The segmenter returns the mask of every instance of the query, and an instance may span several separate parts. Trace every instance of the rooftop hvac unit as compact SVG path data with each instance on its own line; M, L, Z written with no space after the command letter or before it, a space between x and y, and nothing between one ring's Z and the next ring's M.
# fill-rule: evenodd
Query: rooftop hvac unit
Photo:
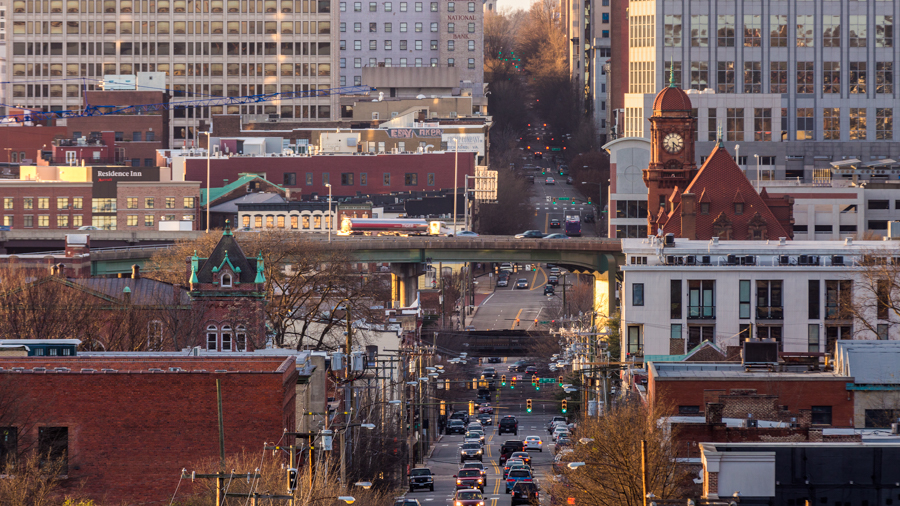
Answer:
M692 255L689 255L684 258L685 265L695 265L696 263L696 257Z
M779 256L779 265L790 265L790 257L786 255L783 255Z
M778 363L778 357L779 345L777 341L773 339L748 339L743 342L742 365L773 365Z
M727 258L727 265L736 265L737 263L737 259L736 255L728 255Z
M833 266L843 266L844 264L844 260L843 256L839 255L832 255L831 260Z
M674 246L675 242L675 238L673 233L669 233L665 235L665 246Z
M740 260L741 265L755 265L755 256L749 255L741 257L741 262Z
M744 421L744 426L747 428L758 428L758 420L753 418L749 418Z
M709 255L705 255L701 256L701 264L704 265L710 265L711 263L711 256Z

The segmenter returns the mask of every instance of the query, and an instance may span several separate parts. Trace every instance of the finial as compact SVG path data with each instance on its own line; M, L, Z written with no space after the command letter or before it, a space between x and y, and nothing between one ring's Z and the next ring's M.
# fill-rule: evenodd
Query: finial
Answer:
M674 52L671 57L670 66L669 87L673 88L675 87L674 70Z
M723 141L723 131L721 122L718 122L717 127L717 145L718 147L722 147L724 146Z
M231 231L230 224L230 220L226 220L225 222L225 226L223 232L223 236L229 236L233 235Z

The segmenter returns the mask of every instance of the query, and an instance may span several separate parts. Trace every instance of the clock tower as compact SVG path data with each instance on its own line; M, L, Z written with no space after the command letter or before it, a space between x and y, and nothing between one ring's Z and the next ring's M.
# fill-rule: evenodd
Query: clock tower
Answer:
M693 115L691 101L684 91L676 87L671 77L669 86L659 92L654 102L652 115L649 119L651 126L651 154L648 168L643 171L643 179L648 188L648 234L655 234L660 225L660 212L667 213L666 203L676 187L683 191L697 175L694 153L696 119Z

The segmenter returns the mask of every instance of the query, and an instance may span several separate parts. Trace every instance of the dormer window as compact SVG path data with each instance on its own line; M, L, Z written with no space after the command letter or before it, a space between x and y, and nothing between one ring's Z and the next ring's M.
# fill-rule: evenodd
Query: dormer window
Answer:
M734 211L736 215L742 215L744 212L744 203L738 202L734 204Z
M705 202L700 204L700 213L703 215L708 215L710 211L710 204Z
M221 282L221 286L224 287L232 287L232 278L230 274L226 273L222 275Z

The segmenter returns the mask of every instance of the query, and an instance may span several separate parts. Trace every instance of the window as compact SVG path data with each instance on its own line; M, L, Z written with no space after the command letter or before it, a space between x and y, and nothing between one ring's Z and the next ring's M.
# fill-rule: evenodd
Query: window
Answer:
M126 200L126 208L129 209L137 209L138 207L138 198L136 197L127 197Z
M408 24L405 22L400 22L400 32L403 33L407 33L408 31ZM401 41L401 45L404 45L404 43L405 42Z
M437 32L438 30L438 23L436 22L432 22L430 26L430 31L433 32Z
M165 208L168 209L175 209L175 197L166 197L165 200Z
M770 15L770 47L787 47L787 43L788 23L786 15Z
M400 2L400 12L407 12L407 2Z
M468 59L467 68L472 69L476 68L475 67L475 60L474 58L470 58Z
M404 182L405 186L415 186L418 184L417 181L417 173L406 173L404 178Z
M152 215L144 215L144 226L149 227L154 227L154 223L155 219L154 215L150 214Z
M738 108L732 109L727 109L726 125L727 141L744 141L744 108Z
M832 406L811 406L811 424L816 425L832 425Z
M875 15L875 47L893 47L893 15Z
M342 173L341 176L341 185L344 186L353 186L354 184L354 173Z
M454 51L455 49L455 42L452 40L448 40L447 43L447 50L450 51Z
M876 140L893 140L892 117L892 108L876 108Z
M681 280L670 280L670 319L682 319L682 284Z
M377 2L369 2L369 12L377 12Z
M796 140L814 140L814 108L797 108L797 120Z
M717 64L717 87L718 93L734 93L735 89L735 76L734 61L719 61Z
M147 209L153 209L154 207L154 198L152 197L145 197L144 207Z
M900 417L900 409L865 409L865 428L891 428L892 423L896 422Z
M770 64L770 93L788 93L787 86L788 81L787 68L787 62L783 61L772 61Z
M362 60L361 58L354 58L354 68L361 68Z
M771 131L772 129L771 108L754 108L754 141L772 141Z
M232 278L230 274L226 273L225 272L222 276L221 281L221 286L224 287L231 287L232 285Z
M691 15L691 47L708 47L708 15Z
M7 464L15 465L15 459L18 453L17 443L18 431L18 427L0 427L0 474L7 474L5 468Z
M642 355L641 334L641 326L632 325L628 327L628 354L633 355Z
M682 324L670 324L670 339L683 339L682 328Z
M699 90L701 91L707 89L708 85L708 62L704 61L691 61L691 89Z
M632 306L644 306L644 287L643 283L632 283Z
M849 280L825 280L825 315L826 319L842 319L843 316L841 308L842 304L847 302L851 295L852 282Z
M664 22L664 41L665 47L681 47L682 43L682 15L665 15Z
M415 12L422 12L423 10L423 3L421 2L415 2L414 7L415 5Z
M362 3L360 2L354 2L354 12L362 12Z
M391 22L387 22L385 23L384 24L384 32L387 33L392 33L392 24Z
M415 50L420 51L423 49L423 44L422 40L416 40L415 43ZM421 64L417 64L416 66L421 66ZM420 59L416 59L420 61L422 60Z
M739 280L739 318L744 319L749 319L751 316L751 282L748 280Z
M384 11L387 12L392 12L392 3L390 2L385 2L384 5Z
M706 202L702 202L700 205L700 214L704 215L708 215L710 211L710 203Z
M828 94L840 94L840 62L823 62L823 93Z
M184 209L194 209L195 205L195 197L184 197L183 199L183 203Z
M67 215L63 215L59 214L61 215L57 215L57 228L68 228L69 224L69 216Z
M126 218L126 225L132 227L136 227L138 224L138 216L136 215L128 215Z
M866 48L867 46L867 15L856 15L852 14L848 16L849 28L849 47Z
M377 33L377 23L374 22L370 22L369 25L369 33Z
M431 40L430 43L430 49L433 50L437 50L438 48L438 41L436 40ZM436 63L436 59L435 61L434 59L432 67Z
M34 209L34 198L32 197L24 197L23 200L23 209L30 210Z
M712 280L688 280L688 291L689 305L688 318L715 318L715 297L714 292L715 282Z
M849 135L850 140L866 140L866 108L850 108L849 121L850 130Z
M820 318L820 280L808 280L808 319L814 320Z
M807 342L808 352L813 353L818 353L820 348L819 341L819 324L809 324L808 329Z
M700 345L704 341L708 341L715 344L715 326L711 325L689 325L687 335L687 350L690 350Z
M781 280L756 280L757 300L757 319L783 319L783 301L782 299L783 289Z
M735 31L734 26L735 20L734 15L718 15L717 32L717 39L718 47L735 47Z
M716 137L718 133L717 112L716 108L708 108L708 141L715 141L718 139Z
M470 12L475 12L475 3L473 2L468 2L467 7L467 11Z
M762 91L761 62L744 62L743 93L761 93Z
M875 77L876 93L883 94L891 94L893 89L892 82L893 84L893 62L876 62L876 73Z
M55 461L61 465L60 475L68 475L68 427L39 427L39 433L38 450L40 457L42 466L43 466Z
M64 210L68 209L68 197L57 197L57 201L56 206L57 210Z
M369 49L372 50L377 50L377 40L370 40L369 43Z
M699 405L680 405L678 409L678 415L700 415L700 409Z
M14 199L11 197L4 197L3 200L3 208L7 210L14 209Z
M840 15L822 15L823 33L823 47L840 47Z
M468 50L471 51L475 51L475 42L470 40L469 42L468 40ZM475 67L471 67L469 68L473 68Z
M823 134L825 140L840 140L840 108L825 108L823 111Z
M850 62L849 83L850 88L849 90L851 94L866 94L867 70L867 66L866 62Z
M34 217L31 215L27 215L23 216L23 226L26 228L33 228L34 224Z
M391 184L391 177L390 173L383 173L383 186L390 186Z
M468 33L475 33L475 23L468 23Z
M246 327L242 325L238 325L236 329L235 342L235 351L242 352L247 351L246 342L247 340Z
M814 38L815 16L811 15L797 15L797 47L814 47Z
M360 22L355 22L354 25L354 32L356 33L360 33L361 31L361 27L362 23Z
M387 50L392 50L392 41L390 40L385 40L384 43L384 49ZM387 58L385 61L387 62Z

